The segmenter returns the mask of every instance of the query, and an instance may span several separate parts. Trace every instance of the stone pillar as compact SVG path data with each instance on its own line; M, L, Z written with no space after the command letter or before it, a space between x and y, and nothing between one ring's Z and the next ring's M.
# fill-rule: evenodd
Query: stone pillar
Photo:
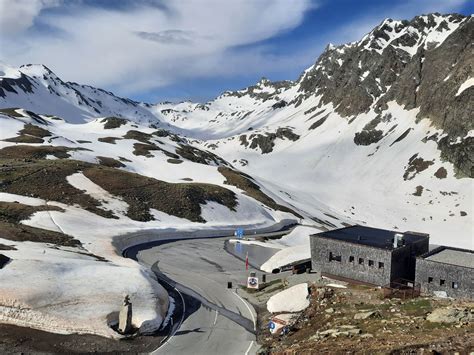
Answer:
M118 330L120 333L125 334L130 333L130 332L132 328L132 304L131 304L129 295L126 295L123 302L119 315L119 325Z

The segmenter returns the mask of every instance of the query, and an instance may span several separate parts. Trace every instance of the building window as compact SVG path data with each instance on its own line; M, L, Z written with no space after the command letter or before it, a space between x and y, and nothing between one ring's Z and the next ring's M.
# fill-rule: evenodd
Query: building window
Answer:
M444 279L440 279L440 286L446 285L445 284L445 280Z
M362 258L360 258L359 257L358 262L360 265L364 264L364 259Z
M352 263L353 263L355 259L354 256L349 256L349 262Z
M433 277L428 277L428 283L432 283L433 281Z
M368 260L368 265L371 267L375 266L374 265L374 261L372 260Z
M458 289L458 283L456 282L452 282L452 288L454 289Z
M332 252L330 252L329 255L329 261L336 261L340 262L342 261L342 257L339 255L334 256Z
M384 263L382 262L378 262L378 267L379 269L383 269L384 267Z

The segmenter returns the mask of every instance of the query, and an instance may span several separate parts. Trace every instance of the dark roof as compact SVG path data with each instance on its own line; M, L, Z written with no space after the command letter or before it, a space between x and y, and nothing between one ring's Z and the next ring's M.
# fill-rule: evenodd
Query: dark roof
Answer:
M395 234L403 234L403 240L405 241L405 245L429 238L429 234L424 234L412 232L407 232L393 231L362 226L357 225L343 228L324 232L312 235L312 237L320 237L343 241L382 249L393 250L393 241Z
M436 262L458 266L460 266L474 269L474 251L472 250L451 247L445 246L440 246L421 256L421 258L434 262Z

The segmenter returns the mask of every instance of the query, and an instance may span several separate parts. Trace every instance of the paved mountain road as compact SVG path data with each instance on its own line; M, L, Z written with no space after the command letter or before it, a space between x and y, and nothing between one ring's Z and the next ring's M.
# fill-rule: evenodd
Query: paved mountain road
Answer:
M251 267L249 271L245 270L245 263L224 250L225 241L230 237L194 238L177 238L160 241L159 232L156 232L156 241L131 247L125 250L124 256L135 258L141 263L147 266L155 273L161 284L165 286L175 300L176 309L172 318L173 324L168 338L153 354L207 354L254 354L258 349L255 332L256 326L256 313L252 306L239 296L239 284L244 284L250 271L261 272ZM288 228L285 232L279 231L259 235L272 236L288 233ZM228 290L227 285L230 280L234 286Z

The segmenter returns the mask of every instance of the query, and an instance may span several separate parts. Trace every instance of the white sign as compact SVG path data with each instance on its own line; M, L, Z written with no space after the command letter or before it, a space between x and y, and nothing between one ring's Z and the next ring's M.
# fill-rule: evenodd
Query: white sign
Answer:
M247 288L256 289L260 288L259 287L258 277L256 277L250 276L249 278L248 276L247 287Z

